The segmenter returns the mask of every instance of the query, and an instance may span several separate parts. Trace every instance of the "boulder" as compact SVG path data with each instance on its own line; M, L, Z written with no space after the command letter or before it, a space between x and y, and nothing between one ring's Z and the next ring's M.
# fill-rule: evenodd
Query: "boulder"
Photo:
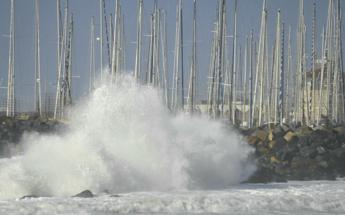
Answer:
M296 135L293 131L289 131L282 137L286 140L285 141L289 142L293 141L296 137Z
M275 136L272 131L271 129L268 133L268 139L269 141L273 141Z
M333 131L337 133L338 134L345 134L345 127L343 126L340 126L333 128Z
M73 196L73 197L86 198L90 198L94 197L94 194L89 190L85 190L81 192Z
M259 138L260 140L265 141L268 135L267 131L262 129L259 129L255 131L252 135L253 136L255 136Z
M280 163L280 161L277 157L273 156L271 156L270 161L272 163Z
M273 170L269 168L267 168L260 166L262 167L258 167L257 171L245 182L248 183L262 183L279 182L287 182L286 178L284 176L277 173Z
M314 131L309 127L307 126L303 126L298 128L295 130L295 132L298 136L307 135L308 135Z
M258 143L259 139L255 136L248 136L246 139L248 144L252 145L256 145Z
M276 141L271 141L268 143L268 147L271 149L273 149L276 144Z
M28 195L21 197L20 200L28 199L35 198L40 198L38 196L34 195Z

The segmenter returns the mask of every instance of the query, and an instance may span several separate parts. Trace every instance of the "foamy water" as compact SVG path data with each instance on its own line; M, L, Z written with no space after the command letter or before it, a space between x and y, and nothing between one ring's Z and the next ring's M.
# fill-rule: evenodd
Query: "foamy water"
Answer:
M91 215L128 214L226 214L252 215L256 214L275 215L288 215L292 214L305 215L336 215L345 214L345 181L322 181L320 182L290 182L286 184L242 185L233 186L221 191L185 191L163 192L143 192L123 193L116 197L109 195L101 195L97 197L88 199L76 198L45 198L18 200L12 200L0 201L0 214L7 214L23 215L30 214L53 215L58 214Z
M234 131L220 122L210 120L206 117L192 117L182 114L173 117L163 104L160 93L155 89L145 86L139 86L130 77L124 77L117 86L105 84L97 88L89 98L77 105L71 112L69 123L70 129L65 133L58 135L49 135L27 134L22 140L23 151L20 155L7 159L0 159L0 198L4 199L20 197L26 195L57 197L70 196L87 189L97 193L105 192L164 191L195 189L222 189L230 185L237 184L247 178L255 169L254 165L248 162L248 157L252 150Z

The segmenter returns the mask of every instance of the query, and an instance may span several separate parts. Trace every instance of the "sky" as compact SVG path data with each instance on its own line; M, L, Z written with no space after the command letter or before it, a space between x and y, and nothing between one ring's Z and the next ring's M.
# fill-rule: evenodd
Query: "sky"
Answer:
M15 0L15 32L16 36L15 61L15 77L17 104L17 109L21 111L33 110L34 82L34 0ZM74 18L73 65L73 86L72 91L75 100L87 94L89 79L90 21L93 15L96 20L96 35L99 36L99 0L69 0L70 10L73 14ZM43 96L49 95L53 98L56 87L57 56L56 15L56 0L40 0L41 32L41 66L42 92ZM199 79L199 98L206 98L206 85L212 38L212 30L216 17L217 0L197 0L198 5L197 18L197 55ZM238 47L244 47L244 38L254 29L254 36L258 41L261 16L262 0L238 0ZM298 21L298 0L267 0L268 8L268 39L271 47L274 41L276 16L278 9L281 9L282 19L286 26L291 26L292 32L292 46L295 47L296 29ZM10 0L0 0L0 105L3 104L7 89L1 88L7 85L8 56L10 8ZM126 69L129 73L134 69L135 55L137 0L120 0L125 18L126 52ZM173 54L175 31L176 7L177 0L158 0L159 7L165 9L167 13L169 74L172 72ZM187 71L191 54L192 22L192 0L183 1L185 70ZM328 0L315 0L317 7L317 31L318 55L321 49L320 42L322 29L326 21L328 4ZM311 29L313 6L314 0L305 0L305 16L307 28L307 51L310 56L311 50ZM143 25L143 35L149 34L149 16L153 9L153 0L144 0ZM226 0L227 14L227 20L229 24L228 35L232 36L234 0ZM114 0L105 0L107 14L115 12ZM99 41L96 47L96 65L99 69ZM143 49L143 71L145 68L148 50ZM148 37L143 36L143 46L148 45ZM344 2L341 8L344 12ZM294 47L293 52L297 52Z

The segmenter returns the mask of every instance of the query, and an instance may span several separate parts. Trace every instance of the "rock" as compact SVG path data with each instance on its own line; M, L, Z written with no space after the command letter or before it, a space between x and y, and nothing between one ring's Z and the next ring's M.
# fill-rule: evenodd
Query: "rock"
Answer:
M287 182L286 178L284 176L277 173L273 170L268 168L262 167L258 167L257 171L245 182L248 183L261 183L280 182Z
M274 156L271 156L270 160L272 164L273 163L280 163L279 159Z
M0 155L6 155L4 151L6 149L6 145L11 144L15 146L19 143L21 139L24 132L30 132L32 131L42 133L56 132L60 132L57 125L63 125L58 122L40 118L31 117L27 117L27 115L22 115L15 118L10 118L2 116L0 118Z
M21 197L20 200L28 199L35 198L40 198L38 196L34 195L28 195Z
M245 139L247 139L247 143L249 143L251 145L256 145L258 143L259 139L257 137L253 136L249 136Z
M283 130L282 126L278 125L279 126L275 126L272 131L274 134L279 134L284 132L284 128Z
M268 139L269 141L273 141L274 140L274 136L275 136L272 131L271 129L268 134Z
M333 126L330 124L314 128L303 126L298 126L295 130L291 127L287 126L271 125L266 124L247 133L247 141L255 148L255 155L257 163L257 169L254 175L247 182L258 182L262 183L289 180L333 180L338 177L345 177L345 125L339 125Z
M267 137L268 134L267 131L260 129L259 129L255 131L253 135L252 133L252 136L255 136L259 138L260 140L265 141Z
M283 130L283 132L287 133L285 132L291 131L291 129L288 125L284 124L279 127Z
M333 132L334 131L339 134L345 134L345 127L341 126L337 126L339 127L333 128Z
M268 145L270 149L274 148L275 144L276 146L276 141L270 141Z
M301 147L300 154L301 156L305 158L315 158L318 153L317 149L313 147L303 147L302 149Z
M322 161L318 163L318 165L324 168L328 168L328 164L327 161Z
M290 131L286 133L283 138L286 140L284 141L290 142L294 139L296 138L296 134L294 132Z
M319 145L316 149L319 155L320 154L323 154L327 151L323 148L325 147L320 146Z
M116 194L112 195L109 196L111 197L117 198L122 197L120 195Z
M313 132L313 131L310 127L304 126L302 126L295 130L295 132L298 136L307 135Z
M86 190L82 191L82 192L75 195L72 197L86 198L90 198L94 197L94 194L89 190Z

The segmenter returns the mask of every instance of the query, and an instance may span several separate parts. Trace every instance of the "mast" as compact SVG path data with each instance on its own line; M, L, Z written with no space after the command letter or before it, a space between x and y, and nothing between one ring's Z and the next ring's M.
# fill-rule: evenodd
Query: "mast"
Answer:
M73 24L74 26L73 13L70 18L69 23L67 20L66 27L66 32L65 53L65 67L63 83L63 109L68 105L72 105L72 51L73 31ZM66 10L66 14L68 18L68 10ZM64 114L64 112L61 113Z
M341 112L339 118L343 123L345 119L345 91L345 82L344 78L345 78L343 67L343 55L342 46L343 48L342 39L342 12L341 7L342 9L341 1L339 0L337 2L338 11L337 15L338 29L338 39L339 43L338 47L339 47L338 53L339 63L340 83L340 87L339 91L340 95L340 110Z
M323 90L324 86L323 87L324 81L324 75L326 56L325 50L326 40L326 36L325 29L323 29L322 40L322 52L321 69L320 81L319 94L318 107L317 122L317 126L319 126L320 121L322 113L323 113L322 109L323 105L323 102L322 104L324 94Z
M274 115L273 113L274 119L274 124L278 124L278 118L279 114L278 113L280 108L278 105L279 95L280 97L279 93L280 85L279 87L280 81L281 59L281 13L279 9L277 14L276 33L276 39L274 55L273 68L274 73L273 76L274 85L273 90L274 91L273 96L273 109Z
M253 102L254 107L253 108L252 116L255 117L255 109L257 105L258 107L258 115L257 113L258 118L256 124L259 127L262 123L263 102L264 86L264 79L266 71L267 61L266 63L267 47L266 43L267 39L267 17L266 0L264 0L263 3L261 22L260 37L258 51L256 66L256 74L254 91ZM257 100L256 96L259 96L258 102ZM257 94L257 90L258 92L259 90L258 95Z
M154 52L154 18L154 14L151 14L150 18L150 36L149 49L148 64L147 79L146 84L152 84L153 74L153 70L154 64L153 60Z
M281 126L283 123L285 108L284 104L285 90L285 60L284 56L285 50L285 25L286 24L282 23L281 28L281 38L280 45L281 43L280 68L280 81L279 100L279 120Z
M194 108L195 103L196 89L196 47L196 0L193 0L193 30L192 55L192 59L190 77L189 87L188 98L188 108L190 113L193 114L195 107Z
M215 77L216 54L217 44L217 35L218 23L215 23L215 27L214 27L212 44L211 51L210 60L209 73L208 80L209 78L208 95L208 112L210 116L211 117L214 111L214 95Z
M143 0L138 0L138 9L137 28L137 41L136 46L137 44L136 51L135 67L134 76L135 80L140 80L141 58L141 38L142 32L141 34L142 28L142 16Z
M311 119L314 124L316 120L316 76L315 72L316 74L315 68L316 70L316 4L315 0L314 0L313 7L313 11L312 30L312 96L311 94L312 100L312 105L311 103L312 109L312 113L311 115L312 119Z
M181 0L180 11L180 44L181 68L181 109L184 110L184 76L184 53L183 48L184 44L183 39L183 11L182 2Z
M173 79L173 83L171 109L175 113L179 107L178 103L179 85L179 80L181 80L181 89L183 89L183 71L181 68L184 66L182 62L180 64L180 60L182 61L182 37L183 33L182 32L182 0L179 0L178 2L176 14L176 20L175 41L174 64ZM183 95L183 90L182 90L181 94L182 99L181 100L182 102L184 100ZM181 103L181 107L183 110L183 102ZM181 77L180 74L180 70L181 69Z
M342 46L341 37L342 39L341 27L342 23L341 18L341 9L340 0L335 1L335 12L334 17L335 15L334 46L334 67L335 67L334 71L333 96L333 120L336 124L343 120L344 100L344 96L343 79L344 75L343 73L342 50Z
M230 120L234 125L235 121L235 112L233 104L236 99L236 89L235 85L236 69L236 63L237 55L236 57L237 47L237 6L238 2L239 1L235 0L234 15L234 31L233 40L232 59L232 74L230 86L231 88L231 92L229 104Z
M110 18L110 23L108 26L108 21L106 13L106 4L104 0L103 1L103 13L105 28L106 41L107 53L108 67L106 68L110 70L111 66L111 55L110 51L111 52L109 36L110 32L109 34L109 29L111 30L111 15ZM111 37L112 36L110 34L110 39Z
M119 1L121 0L116 0L116 5L114 23L115 24L113 36L112 49L112 53L111 74L111 83L114 83L115 80L117 75L118 70L117 72L118 64L117 66L118 52L118 45L117 40L118 40L119 22L119 14L120 8Z
M61 119L63 115L64 109L63 110L64 106L63 104L64 100L63 95L64 91L63 86L64 88L64 79L65 75L62 70L66 68L66 54L68 34L67 35L68 23L68 1L66 1L64 12L63 32L62 37L61 44L59 47L59 53L60 53L58 65L58 71L57 86L55 102L54 115L54 119ZM58 8L58 25L60 25L60 8ZM57 37L60 38L60 35ZM60 6L60 4L57 5Z
M290 84L291 84L291 70L292 66L291 65L292 61L291 44L291 26L289 26L288 33L288 45L287 56L288 54L287 63L287 72L285 80L286 89L285 90L286 94L285 99L285 109L284 107L285 113L285 117L288 123L289 121L290 123L290 113L292 104L291 101L291 96L292 98L294 94L292 92Z
M95 73L95 48L94 43L95 39L94 24L94 18L92 15L91 20L90 29L91 27L90 36L90 57L89 74L89 94L94 89Z
M9 117L14 117L15 113L15 91L14 87L15 83L14 84L15 72L14 66L15 58L15 11L14 7L15 1L11 0L11 4L10 25L10 29L9 50L9 57L8 76L7 97L7 103L6 116Z
M167 32L166 15L166 11L162 9L160 11L161 14L159 15L162 16L161 23L160 25L162 25L161 38L162 55L163 61L163 72L164 90L164 97L166 106L168 107L169 103L168 96L168 65L167 50L168 52L167 43Z
M248 51L249 43L248 36L246 36L245 44L244 61L244 73L243 80L242 82L244 86L243 85L242 103L242 127L244 127L244 123L246 120L246 109L247 91L247 79L248 74L247 70L248 64Z
M304 0L300 0L299 13L299 20L297 38L297 88L296 86L297 94L296 98L297 100L297 104L295 112L296 112L295 121L300 122L304 125L309 125L309 116L308 105L309 107L308 98L308 92L307 79L305 67L305 33L304 10Z
M216 54L215 52L216 56L215 68L216 74L215 72L217 83L215 93L215 102L214 104L215 118L219 118L221 113L221 112L220 108L224 105L222 105L223 99L222 92L223 94L223 83L224 85L223 77L225 73L224 68L223 60L224 56L224 40L225 34L224 36L225 17L225 13L226 9L225 4L225 0L219 0L218 11L217 33Z
M54 111L54 119L56 120L58 116L57 117L60 101L61 83L61 44L61 40L60 23L60 0L57 0L57 41L58 39L57 45L58 43L57 52L57 61L58 59L57 66L57 74L56 93Z
M40 15L39 4L39 0L35 0L35 29L35 78L35 108L37 115L38 113L41 118L42 114L42 110L41 91L41 81L40 62Z
M253 44L253 30L252 28L250 36L250 40L249 47L250 45L249 51L250 49L249 60L249 89L250 93L249 98L249 107L248 122L248 126L250 129L253 125L253 120L252 122L253 116L252 117L253 109L253 64L254 66L253 60L254 56L253 58L254 51L252 50L254 49Z
M102 13L104 13L103 8L103 1L105 0L100 0L99 4L100 18L99 16L100 26L100 65L101 79L103 82L103 74L104 76L103 71L103 18L104 14Z

